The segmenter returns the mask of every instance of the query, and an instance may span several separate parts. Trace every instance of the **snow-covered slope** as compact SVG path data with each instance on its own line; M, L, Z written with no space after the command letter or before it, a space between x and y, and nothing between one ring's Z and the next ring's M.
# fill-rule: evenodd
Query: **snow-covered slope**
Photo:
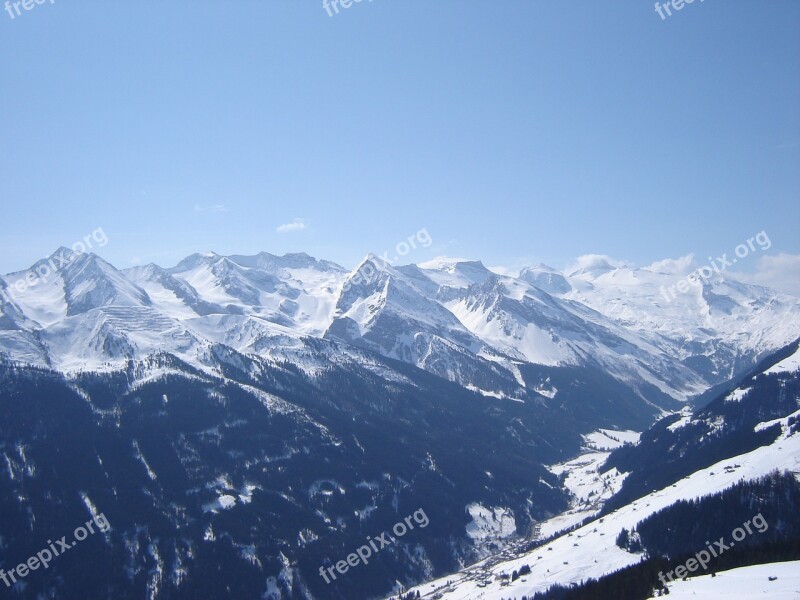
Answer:
M755 598L768 598L772 600L795 600L800 597L800 561L789 561L744 567L718 572L715 576L705 575L668 584L670 600L693 600L711 598L726 600L751 600Z
M796 424L800 410L800 383L793 362L797 355L797 341L768 357L733 395L725 391L705 407L676 421L677 415L663 419L640 436L632 432L599 431L584 435L585 452L575 459L550 467L550 471L562 477L564 487L572 493L571 509L541 524L542 534L557 537L542 546L501 561L493 557L460 572L419 587L420 592L444 593L448 600L520 597L544 591L555 584L568 585L598 578L641 561L642 555L617 546L616 539L622 528L631 531L647 517L679 501L706 497L776 471L788 471L800 478L800 427ZM532 573L511 583L502 576L519 571L526 564ZM582 521L583 526L558 536L557 527L564 529ZM611 448L614 454L606 461L609 454L600 449ZM631 478L636 478L635 486L628 486ZM670 427L673 421L681 426Z
M289 327L302 334L321 335L329 325L336 292L345 275L345 269L327 261L319 261L305 254L289 254L279 257L264 252L254 256L220 256L213 253L192 255L167 272L189 286L199 298L213 306L222 306L226 313L256 315L266 320Z
M694 368L707 382L717 382L731 377L755 359L787 344L798 337L797 324L800 317L800 303L798 299L763 287L741 283L728 273L714 274L704 280L697 279L698 285L688 285L688 291L680 294L676 284L686 280L692 266L688 260L662 261L643 268L636 268L601 257L587 257L565 278L571 289L559 296L593 308L648 341L675 360Z
M388 357L408 362L444 378L495 397L517 397L525 392L517 389L524 387L506 357L495 348L469 330L451 311L436 299L437 284L417 268L396 269L371 254L355 270L344 283L330 326L324 336L364 347Z
M378 258L370 255L358 266L353 276L349 277L336 306L336 310L327 335L350 342L358 340L386 356L416 363L422 361L428 353L429 344L436 339L449 341L473 353L478 353L484 345L481 340L470 333L453 314L435 300L419 292L414 281ZM354 281L360 271L375 273L365 281Z
M771 367L765 372L766 374L785 373L792 373L800 370L800 346L798 349L791 355Z
M437 593L445 593L446 600L498 600L529 595L545 591L554 584L568 585L599 577L640 562L641 555L626 551L615 545L616 537L623 528L631 530L646 517L681 500L689 500L710 495L731 487L741 480L755 479L776 470L788 470L800 477L800 433L791 434L784 425L784 434L773 443L746 454L723 460L705 469L700 470L672 485L646 495L629 504L514 559L498 563L484 570L481 562L461 572L444 577L417 587L423 598L431 598ZM525 565L531 567L531 573L507 585L502 585L502 574L509 575Z
M521 280L494 275L480 284L473 284L465 288L442 288L439 293L444 305L476 336L498 351L520 361L541 365L579 365L592 364L634 385L651 385L674 397L705 389L704 383L689 367L666 358L657 347L599 313L581 304L560 300Z

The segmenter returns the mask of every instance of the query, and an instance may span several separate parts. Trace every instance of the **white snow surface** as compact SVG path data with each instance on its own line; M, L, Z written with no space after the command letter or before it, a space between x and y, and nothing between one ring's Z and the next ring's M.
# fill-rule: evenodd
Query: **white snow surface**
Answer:
M234 507L236 504L236 499L234 496L225 494L220 496L210 503L202 505L204 512L216 513L220 510L227 510Z
M659 597L674 600L720 599L725 600L752 600L757 597L772 600L797 600L800 596L800 560L756 565L717 572L715 577L708 575L702 575L668 584L670 595ZM649 600L655 600L654 596Z
M788 357L779 362L766 371L764 373L770 374L786 372L795 372L800 370L800 346L798 350Z
M732 391L724 400L726 402L740 402L748 392L748 388L738 388Z
M485 541L495 539L501 539L509 537L516 533L516 526L514 517L509 509L501 507L488 508L474 502L465 508L473 520L466 527L466 534L475 541Z
M637 444L641 433L628 430L620 431L605 429L600 429L597 431L583 436L588 447L600 450L612 450L620 447L627 443L632 444Z
M687 425L692 421L693 415L693 411L688 407L684 407L680 412L680 419L667 427L668 430L673 431L682 428Z

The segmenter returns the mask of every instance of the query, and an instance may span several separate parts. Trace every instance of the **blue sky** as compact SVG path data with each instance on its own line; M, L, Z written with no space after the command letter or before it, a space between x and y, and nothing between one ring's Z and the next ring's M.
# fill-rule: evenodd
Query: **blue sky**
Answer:
M191 252L247 253L304 251L351 267L369 251L381 254L424 227L435 243L406 256L415 262L443 254L481 259L489 266L542 261L563 268L581 254L601 253L643 264L667 257L720 255L764 229L773 243L769 253L795 262L800 251L800 3L792 0L699 0L662 21L649 1L364 0L330 18L319 0L125 2L48 0L13 18L0 11L0 158L4 167L0 185L0 272L17 270L102 226L110 241L99 253L120 268L151 261L169 267Z

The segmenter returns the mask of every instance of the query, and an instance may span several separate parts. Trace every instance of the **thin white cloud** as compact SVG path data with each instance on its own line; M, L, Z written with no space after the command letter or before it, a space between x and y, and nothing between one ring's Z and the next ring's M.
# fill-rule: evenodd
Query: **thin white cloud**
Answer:
M580 271L590 271L599 269L633 267L634 265L630 262L615 259L607 255L595 254L587 254L578 257L573 264L566 269L564 273L574 274Z
M665 259L654 262L644 269L658 273L678 275L682 276L687 275L693 271L695 267L693 254L689 254L676 259Z
M194 211L199 212L218 213L227 212L228 209L226 205L218 204L211 205L207 206L202 206L198 204L194 204Z
M765 255L760 257L754 272L736 272L735 274L738 279L751 283L765 286L800 298L800 254L795 255L783 253L775 255Z
M277 233L292 233L302 231L307 228L307 224L305 220L301 218L295 218L292 222L280 225L276 229Z

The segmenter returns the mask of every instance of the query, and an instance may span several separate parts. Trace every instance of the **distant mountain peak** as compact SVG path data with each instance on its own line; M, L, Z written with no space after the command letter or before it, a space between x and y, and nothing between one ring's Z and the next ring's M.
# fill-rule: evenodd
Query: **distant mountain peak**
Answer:
M485 268L482 262L483 261L463 258L441 256L430 260L418 263L418 266L423 269L442 270L452 270L457 268L460 266L468 266Z
M583 276L596 277L619 268L626 266L624 263L620 263L608 256L602 255L584 255L579 258L569 274L570 277L578 277Z
M519 278L544 291L550 294L565 294L571 291L572 287L563 274L555 269L541 263L535 266L523 268L520 273Z

